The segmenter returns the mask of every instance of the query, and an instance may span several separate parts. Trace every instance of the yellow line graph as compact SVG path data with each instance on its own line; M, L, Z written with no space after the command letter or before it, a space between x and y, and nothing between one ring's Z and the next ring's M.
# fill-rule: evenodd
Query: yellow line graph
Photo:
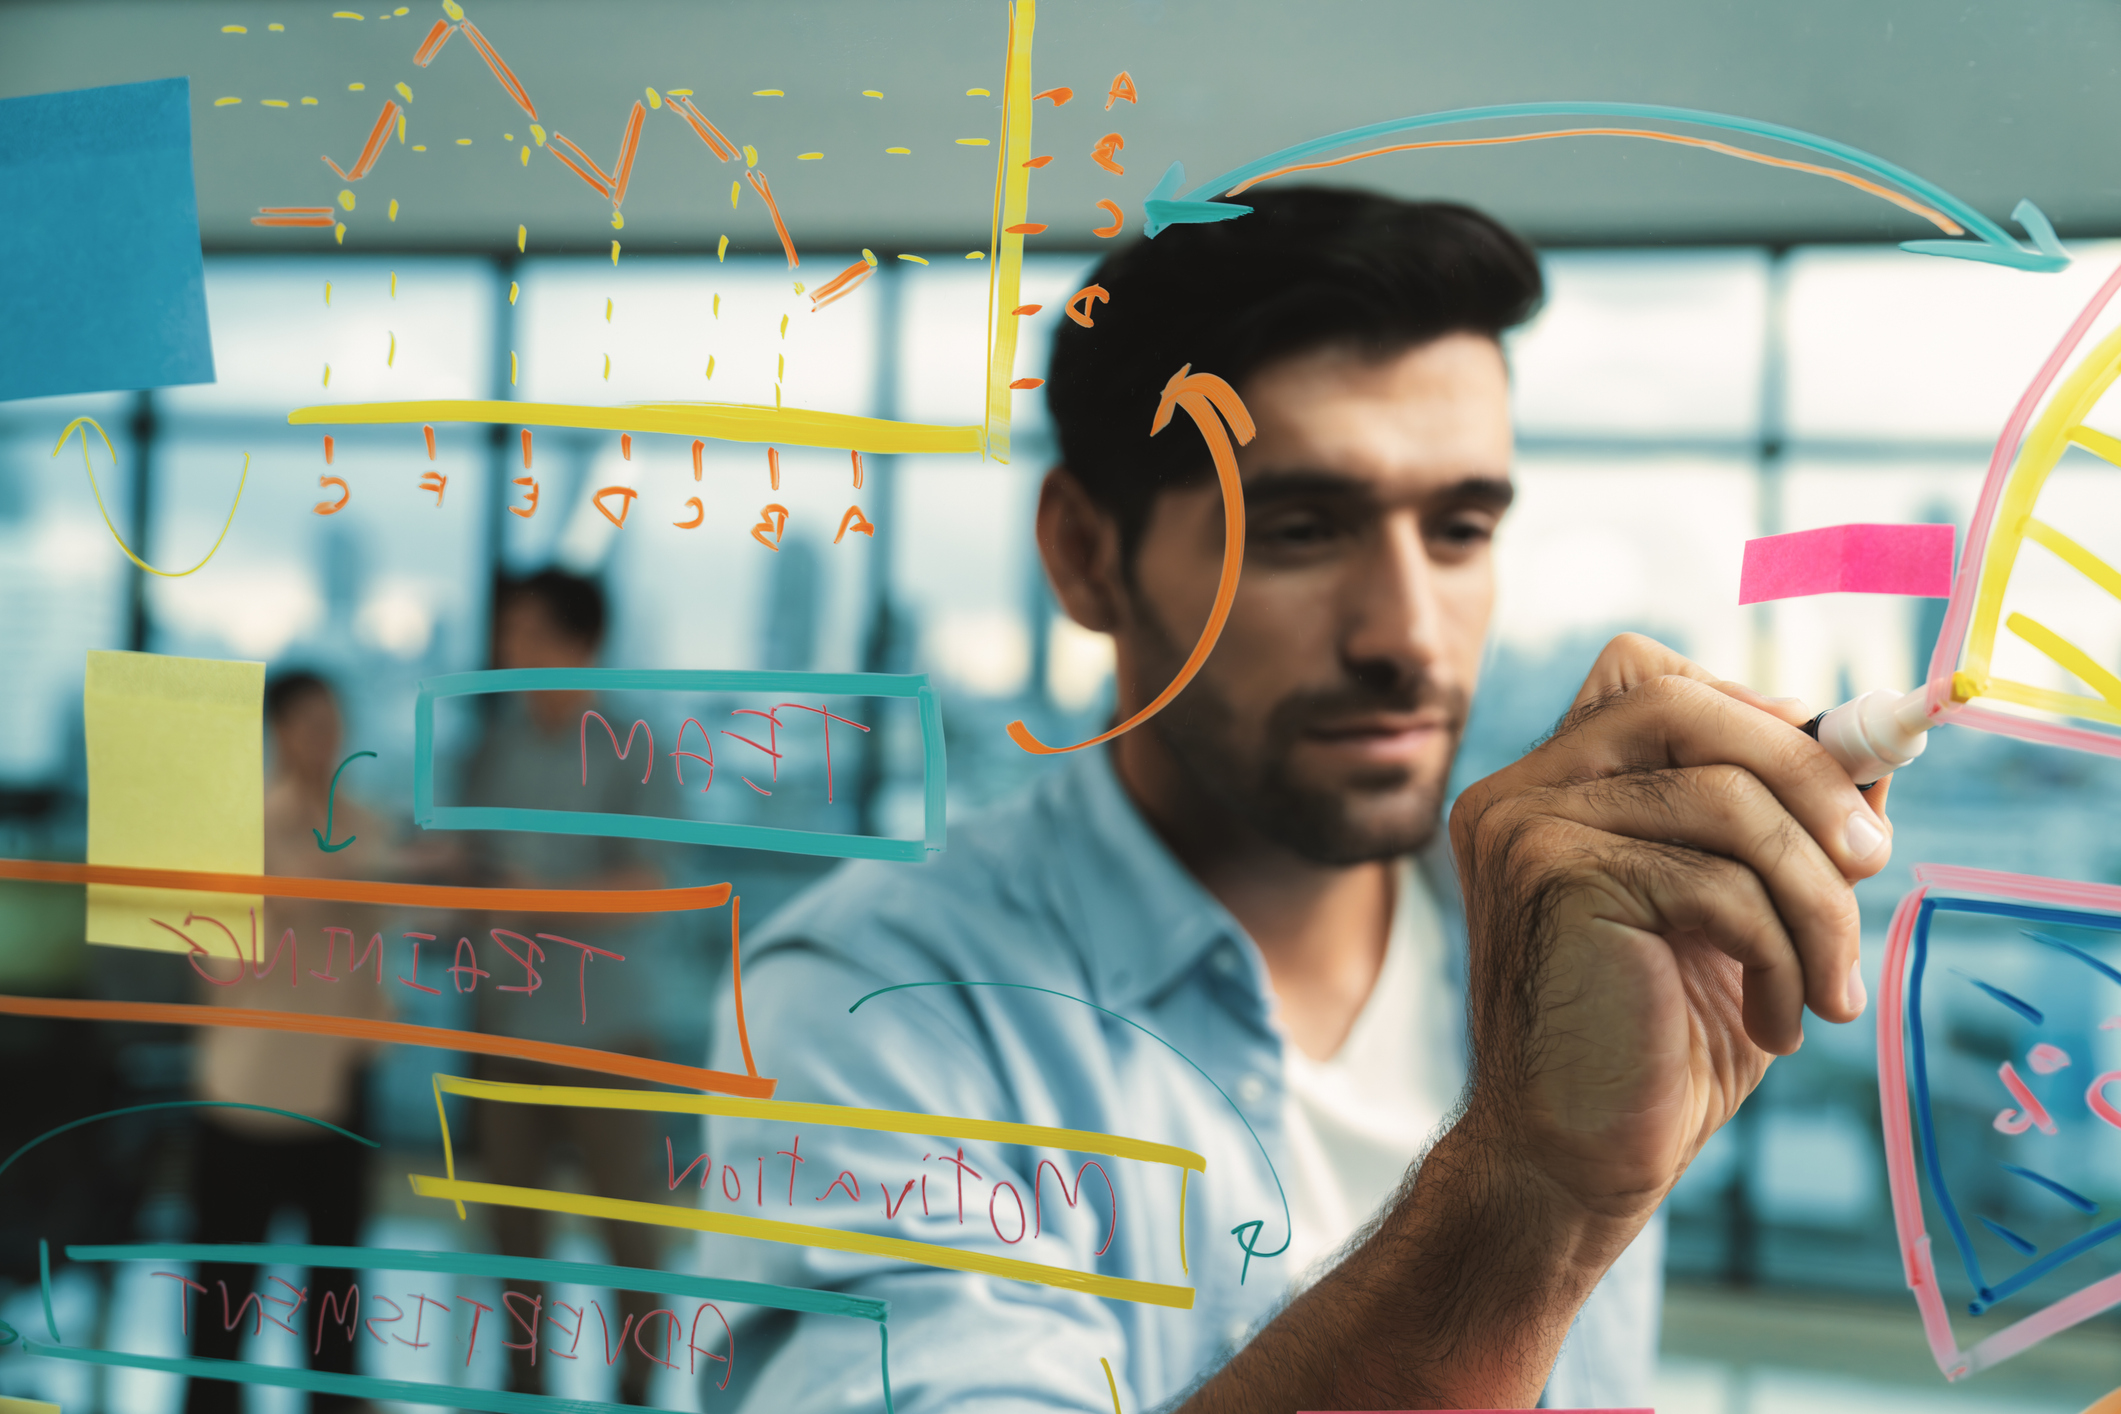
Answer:
M1032 46L1036 0L1011 0L1005 64L1002 125L990 228L988 309L980 423L959 426L904 422L800 409L717 403L652 403L625 407L464 399L310 405L292 410L290 425L353 425L475 422L669 434L738 442L773 442L785 445L876 453L978 453L1004 463L1009 461L1012 382L1017 342L1024 233L1009 228L1023 226L1028 215L1032 124Z

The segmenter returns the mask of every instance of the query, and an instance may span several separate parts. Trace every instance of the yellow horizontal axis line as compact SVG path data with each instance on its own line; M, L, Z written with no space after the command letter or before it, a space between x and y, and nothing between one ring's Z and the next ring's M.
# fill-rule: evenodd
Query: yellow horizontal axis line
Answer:
M1190 1311L1194 1307L1195 1289L1084 1272L948 1246L841 1229L719 1213L698 1208L411 1174L407 1175L416 1196L521 1208L737 1236L825 1250L844 1251L1040 1284L1115 1299Z
M303 406L289 412L289 425L371 425L476 422L533 427L555 427L690 436L737 442L766 443L878 453L979 453L982 445L982 427L915 423L803 409L728 403L651 403L621 406L521 402L506 400L450 399Z
M2096 691L2110 707L2121 709L2121 679L2101 665L2082 650L2044 625L2021 613L2013 612L2006 620L2006 627Z
M1054 1148L1152 1162L1205 1173L1204 1156L1180 1147L1106 1133L974 1118L791 1101L765 1101L611 1088L518 1084L437 1074L434 1078L437 1089L464 1097L506 1103L712 1115L752 1119L779 1119L853 1129Z

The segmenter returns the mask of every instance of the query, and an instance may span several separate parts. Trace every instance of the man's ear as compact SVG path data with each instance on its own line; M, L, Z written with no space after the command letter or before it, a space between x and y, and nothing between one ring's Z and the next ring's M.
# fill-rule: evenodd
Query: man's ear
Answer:
M1121 626L1125 596L1120 533L1115 519L1093 501L1079 480L1064 466L1049 470L1042 484L1036 520L1037 541L1049 581L1059 602L1076 623L1094 632L1113 633Z

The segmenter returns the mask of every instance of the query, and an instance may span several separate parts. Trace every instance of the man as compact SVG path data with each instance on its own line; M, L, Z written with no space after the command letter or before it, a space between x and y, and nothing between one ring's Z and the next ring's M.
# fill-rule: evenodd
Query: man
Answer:
M1039 549L1066 612L1116 642L1118 720L1152 700L1183 664L1216 595L1224 519L1205 447L1183 418L1150 437L1162 390L1182 365L1229 380L1258 426L1238 457L1246 503L1245 566L1226 630L1198 677L1163 713L1103 749L1069 757L1022 800L966 828L926 867L851 866L790 907L744 949L750 1038L784 1098L1115 1132L1199 1151L1207 1169L1184 1191L1167 1168L1080 1153L713 1122L708 1150L735 1166L765 1159L764 1217L796 1217L1195 1291L1191 1310L834 1252L716 1239L712 1270L889 1300L891 1388L898 1408L1289 1410L1648 1404L1657 1328L1657 1207L1692 1155L1799 1033L1803 1005L1836 1022L1861 1012L1852 881L1890 854L1883 820L1796 724L1803 710L1723 682L1646 639L1616 640L1551 740L1458 800L1451 829L1472 951L1460 968L1458 906L1438 814L1487 632L1494 583L1489 544L1511 496L1507 373L1499 340L1541 297L1533 253L1477 212L1329 190L1265 189L1235 221L1176 227L1105 262L1094 327L1061 326L1048 383L1061 454L1038 507ZM818 1315L748 1322L737 1339L752 1409L883 1408L871 1336L854 1321ZM906 1173L924 1174L923 1217L907 1214ZM1028 1194L1038 1233L1021 1238L1015 1196ZM829 1191L840 1171L885 1192ZM1471 1082L1455 1021L1470 1020Z
M481 1031L639 1055L653 1053L651 929L582 919L591 931L567 930L605 956L518 942L538 982L515 960L487 950L481 931L498 926L532 936L550 925L485 915L466 922L494 977L473 981ZM499 696L465 773L463 800L476 805L647 814L672 813L665 778L644 769L643 751L654 749L627 736L628 757L615 762L603 744L606 733L584 714L617 715L590 690L556 690ZM597 1195L628 1199L653 1198L650 1124L634 1112L491 1103L478 1107L479 1147L489 1181L532 1188L551 1186L554 1164L569 1150ZM496 587L493 650L498 669L587 668L596 664L607 620L603 590L588 578L549 568ZM664 882L646 846L628 839L533 833L472 836L473 876L491 887L653 889ZM508 1255L545 1257L551 1226L547 1213L498 1206L490 1210L498 1246ZM657 1267L661 1239L652 1227L602 1223L613 1263ZM481 1078L525 1084L581 1084L581 1073L525 1061L481 1057ZM589 1328L615 1337L618 1350L657 1304L647 1293L622 1292L608 1316L599 1305ZM628 1353L618 1383L623 1403L647 1404L653 1365ZM509 1355L510 1389L543 1394L545 1363L520 1348ZM543 1288L529 1287L525 1310L549 1309Z

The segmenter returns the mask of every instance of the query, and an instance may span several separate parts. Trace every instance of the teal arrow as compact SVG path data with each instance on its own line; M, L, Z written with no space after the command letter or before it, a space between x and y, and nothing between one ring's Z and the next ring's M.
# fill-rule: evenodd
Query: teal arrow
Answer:
M311 829L320 850L327 852L337 852L353 844L357 837L350 834L345 840L335 843L327 842L332 831L336 786L340 775L353 760L363 757L376 757L377 753L370 751L359 751L348 756L335 770L328 793L326 826L321 830Z
M1666 121L1727 130L1785 143L1829 156L1917 195L1964 226L1973 239L1927 239L1900 243L1909 252L1968 259L2036 272L2055 272L2071 263L2045 216L2028 200L2021 200L2011 215L2031 236L2031 250L2020 244L2003 227L1946 190L1894 164L1842 142L1776 124L1701 110L1637 103L1549 101L1465 108L1403 118L1351 129L1288 147L1222 174L1182 194L1183 166L1174 162L1144 202L1145 228L1151 239L1169 226L1233 219L1252 209L1239 204L1206 200L1250 179L1341 147L1446 124L1535 116L1604 116Z

